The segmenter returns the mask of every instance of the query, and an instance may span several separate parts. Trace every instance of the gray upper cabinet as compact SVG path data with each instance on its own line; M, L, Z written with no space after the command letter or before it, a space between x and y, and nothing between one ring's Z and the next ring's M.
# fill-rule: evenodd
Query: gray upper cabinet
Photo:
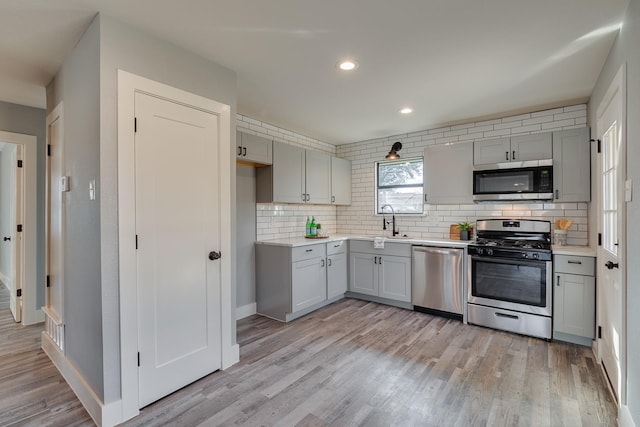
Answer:
M473 142L465 142L452 145L437 145L424 148L424 172L425 202L431 204L447 204L472 203L473 179Z
M331 156L323 153L308 150L295 146L273 141L273 163L271 167L257 168L256 173L256 202L261 203L299 203L330 204L332 195L331 182Z
M272 154L273 140L250 134L236 131L236 159L239 161L268 165L272 164Z
M553 201L562 202L586 202L591 200L590 172L590 134L588 128L579 128L553 132L553 164L554 186L555 192Z
M326 154L314 151L306 150L305 159L306 172L305 176L306 182L305 188L306 198L306 202L316 204L330 204L332 195L331 180L331 156Z
M552 132L515 136L508 138L504 138L474 141L474 165L486 165L509 162L516 162L551 159L553 154L552 143Z
M351 195L352 173L351 161L335 157L331 157L331 188L332 190L331 203L337 205L351 205Z

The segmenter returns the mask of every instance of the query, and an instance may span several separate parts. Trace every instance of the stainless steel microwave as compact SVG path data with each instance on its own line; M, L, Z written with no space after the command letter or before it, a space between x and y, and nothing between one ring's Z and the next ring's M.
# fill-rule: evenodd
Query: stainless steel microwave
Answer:
M552 161L548 160L548 165L539 164L532 166L516 165L516 168L506 163L494 166L505 166L492 169L473 170L473 200L478 202L487 201L520 201L553 200L553 170Z

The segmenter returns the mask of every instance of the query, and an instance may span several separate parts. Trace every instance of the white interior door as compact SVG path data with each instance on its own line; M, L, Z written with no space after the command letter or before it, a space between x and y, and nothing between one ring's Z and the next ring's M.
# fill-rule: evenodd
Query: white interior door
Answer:
M48 314L56 323L61 324L63 320L64 307L63 303L64 277L63 265L64 249L62 237L64 224L64 194L71 182L66 181L63 188L62 178L64 174L63 167L63 145L61 116L57 116L48 126L48 130L47 183L47 218L46 222L47 234L46 261L46 273L48 277L46 292L46 306Z
M624 336L623 324L624 308L623 255L624 247L624 181L625 177L624 150L623 97L621 79L616 78L602 104L597 111L597 135L601 142L601 153L599 157L599 182L600 194L598 219L601 242L597 251L597 271L599 307L599 325L602 329L601 338L598 344L601 360L616 397L620 399L622 372Z
M220 262L208 259L220 246L220 222L218 156L218 116L204 111L142 93L135 93L135 108L137 130L135 137L135 170L137 262L138 338L139 352L139 403L142 407L220 368L221 364Z
M15 168L15 173L9 185L11 206L10 209L10 231L9 236L4 238L10 245L10 264L9 281L11 282L10 291L10 309L16 322L22 322L22 280L23 276L22 265L22 232L17 231L18 224L22 224L22 212L23 208L22 204L23 190L23 166ZM11 148L11 164L16 165L23 160L22 157L23 150L22 145L18 144Z

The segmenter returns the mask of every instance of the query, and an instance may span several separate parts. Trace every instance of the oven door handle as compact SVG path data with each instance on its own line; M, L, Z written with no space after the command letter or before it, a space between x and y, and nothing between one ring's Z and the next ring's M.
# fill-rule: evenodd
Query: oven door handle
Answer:
M470 255L471 260L474 261L486 262L498 264L525 265L538 266L542 264L550 263L551 261L538 260L522 259L514 259L495 257L486 257L474 255Z

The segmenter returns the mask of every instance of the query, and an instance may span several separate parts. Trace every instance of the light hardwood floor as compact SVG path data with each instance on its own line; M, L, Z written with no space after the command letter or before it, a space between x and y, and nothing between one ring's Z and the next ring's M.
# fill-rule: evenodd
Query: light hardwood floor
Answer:
M346 299L288 324L254 316L238 322L238 340L241 346L241 362L230 369L210 375L143 409L141 415L127 422L125 426L215 426L220 425L281 426L546 426L615 426L616 410L590 349L570 344L548 342L473 326L425 314L352 299ZM4 402L13 394L0 395L0 425L23 424L25 420L36 425L82 425L89 422L86 414L79 410L77 400L64 391L66 386L56 372L34 373L29 380L9 379L16 389L21 383L35 408L19 409ZM0 378L3 384L13 370L0 359ZM39 389L55 389L55 402L48 403ZM54 403L60 406L48 413L41 408ZM30 411L40 414L29 418L20 417ZM7 408L14 408L12 414L6 414ZM47 365L45 356L40 365Z

